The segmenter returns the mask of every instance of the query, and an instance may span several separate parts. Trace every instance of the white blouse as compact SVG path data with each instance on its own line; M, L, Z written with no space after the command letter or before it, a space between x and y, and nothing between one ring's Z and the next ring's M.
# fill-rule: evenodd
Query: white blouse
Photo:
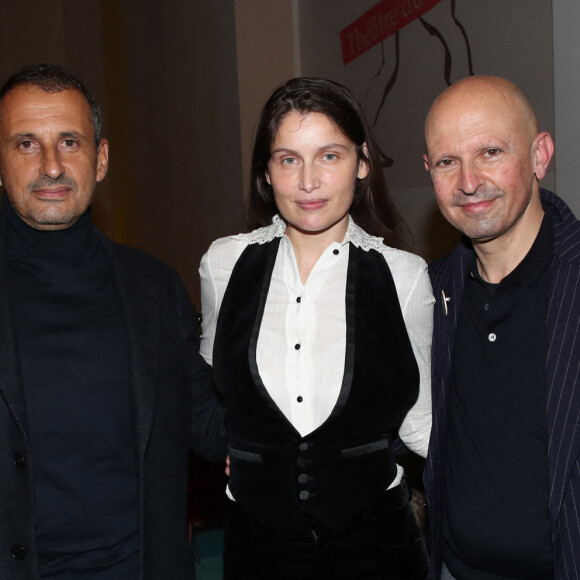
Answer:
M425 262L418 256L383 245L382 239L368 235L350 219L344 241L330 244L315 265L304 284L301 280L292 244L285 234L286 223L276 215L272 225L244 234L223 238L214 242L202 259L200 267L202 298L202 324L201 355L211 364L216 324L222 300L235 264L246 247L253 243L267 243L277 237L281 237L258 339L256 355L259 373L268 392L279 408L303 437L325 423L337 402L343 379L346 344L346 324L345 297L349 249L349 242L367 251L373 249L382 254L390 269L396 288L403 316L420 372L420 386L418 399L405 418L399 431L400 437L409 448L424 457L427 453L431 424L430 365L433 297Z

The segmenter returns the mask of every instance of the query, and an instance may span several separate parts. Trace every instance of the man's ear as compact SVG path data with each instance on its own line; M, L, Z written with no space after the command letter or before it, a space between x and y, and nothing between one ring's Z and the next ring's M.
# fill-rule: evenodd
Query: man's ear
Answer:
M540 132L534 141L533 145L534 165L534 172L538 180L542 180L546 173L555 149L553 141L549 133L545 132Z
M109 148L108 141L102 138L97 148L97 166L96 181L98 182L102 181L105 177L107 173L108 169Z
M429 172L430 165L429 164L429 160L427 154L425 154L422 156L424 163L424 167L427 172Z

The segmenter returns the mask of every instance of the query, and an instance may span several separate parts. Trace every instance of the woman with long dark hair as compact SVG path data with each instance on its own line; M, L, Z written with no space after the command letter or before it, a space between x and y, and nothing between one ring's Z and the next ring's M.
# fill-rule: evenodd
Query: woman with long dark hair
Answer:
M425 456L431 427L429 373L433 299L424 261L406 251L405 228L388 195L376 146L358 103L345 87L324 79L296 78L277 88L264 107L255 138L247 216L252 232L216 240L201 262L203 327L202 354L213 365L216 385L226 400L231 459L224 561L226 579L270 579L426 578L427 556L410 505L402 469L396 463L392 445L400 437L407 447Z

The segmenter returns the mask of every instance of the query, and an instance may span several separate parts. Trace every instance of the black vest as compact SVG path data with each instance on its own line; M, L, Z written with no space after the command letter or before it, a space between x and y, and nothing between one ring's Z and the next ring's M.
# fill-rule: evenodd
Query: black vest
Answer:
M368 505L386 489L396 475L396 465L390 450L390 443L406 414L418 397L419 372L406 329L391 273L382 255L375 251L365 251L350 244L345 303L347 335L343 382L337 404L324 424L303 438L278 408L262 383L256 363L256 347L272 273L280 241L279 237L270 243L249 245L236 263L221 305L214 344L213 361L216 386L226 399L231 468L230 490L241 508L275 528L290 530L304 528L314 518L329 526L338 526Z

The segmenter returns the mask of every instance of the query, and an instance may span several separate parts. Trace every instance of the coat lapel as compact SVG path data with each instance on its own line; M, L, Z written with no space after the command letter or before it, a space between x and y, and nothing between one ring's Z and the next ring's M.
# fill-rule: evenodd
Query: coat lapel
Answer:
M126 323L129 356L130 382L135 438L139 460L143 458L151 432L157 396L159 357L160 348L159 339L159 306L156 293L151 284L146 284L147 270L143 267L135 266L135 262L124 258L124 254L112 243L103 236L111 257L117 286Z
M463 295L464 279L472 254L468 248L461 243L441 268L434 268L431 273L436 303L434 313L433 360L434 379L439 382L433 388L438 390L442 405L441 410L445 410L445 400L450 381L451 365L455 334L460 304Z
M472 254L464 244L459 244L451 256L431 264L429 269L436 302L434 310L434 329L432 349L432 385L433 419L430 442L430 448L425 476L426 485L429 489L430 500L434 511L433 522L437 525L442 519L436 512L442 508L445 472L447 425L447 402L452 376L452 358L459 308L463 293L464 276ZM435 537L440 538L440 530L436 530Z
M557 221L554 225L554 235L556 242L555 256L550 270L550 296L547 319L548 339L546 365L547 389L547 424L549 487L549 507L553 530L557 530L557 520L561 509L562 501L571 474L580 454L580 248L566 247L566 242L558 244L559 234L563 224Z
M0 228L0 318L3 322L0 326L0 359L2 363L0 367L0 394L5 400L23 436L27 437L27 425L24 395L21 383L21 375L16 350L16 346L11 312L7 273L7 259L2 230Z

